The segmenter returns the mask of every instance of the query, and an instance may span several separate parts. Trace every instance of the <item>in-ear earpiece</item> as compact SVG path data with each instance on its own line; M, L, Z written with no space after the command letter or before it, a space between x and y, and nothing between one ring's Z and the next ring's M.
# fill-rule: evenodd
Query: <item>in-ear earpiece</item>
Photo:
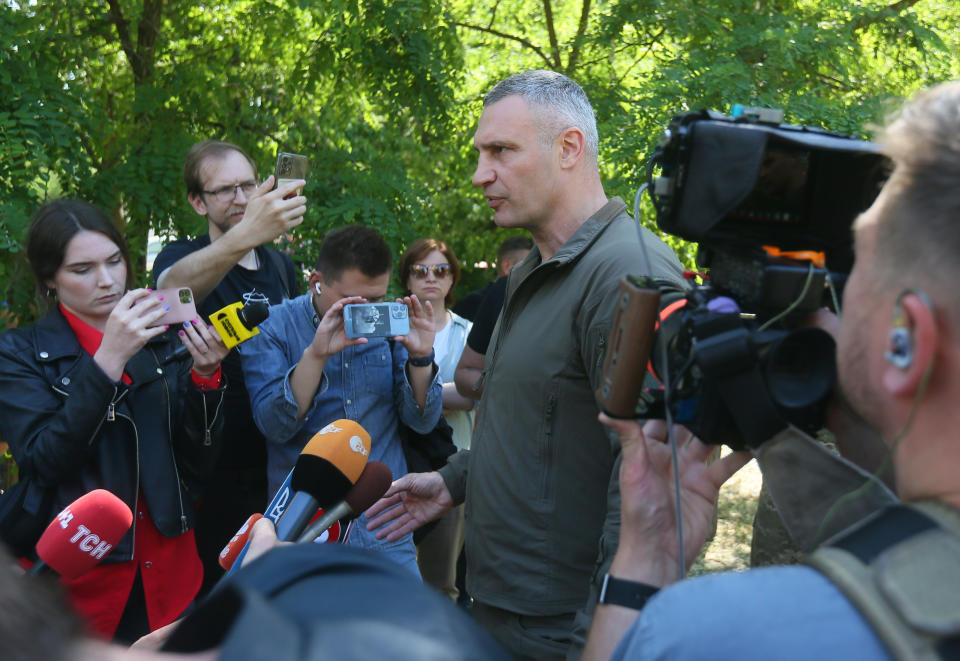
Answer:
M321 288L319 282L316 282L314 287L316 292L318 295L322 294Z
M902 291L898 296L894 304L893 325L888 338L888 347L884 355L885 359L897 368L905 370L912 365L914 352L913 339L913 334L903 307L903 298L910 294L916 295L926 307L932 311L933 307L928 296L923 291L918 289L909 288Z
M906 369L911 366L913 359L913 342L911 330L905 326L901 325L893 328L890 333L888 343L888 348L884 355L887 361L899 369Z

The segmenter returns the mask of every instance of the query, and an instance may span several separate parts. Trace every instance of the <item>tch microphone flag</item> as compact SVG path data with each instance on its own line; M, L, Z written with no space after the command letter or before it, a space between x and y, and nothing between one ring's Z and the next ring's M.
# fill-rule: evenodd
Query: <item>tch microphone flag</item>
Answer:
M98 489L85 494L66 507L48 526L37 543L36 550L40 560L31 570L31 574L38 574L44 567L48 567L63 577L69 579L77 578L104 559L131 527L133 518L130 508L120 499L109 491Z

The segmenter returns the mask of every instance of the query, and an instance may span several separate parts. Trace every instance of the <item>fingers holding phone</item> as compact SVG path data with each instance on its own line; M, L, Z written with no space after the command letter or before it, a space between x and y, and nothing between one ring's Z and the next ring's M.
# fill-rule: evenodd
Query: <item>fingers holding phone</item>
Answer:
M271 242L300 224L306 211L306 199L301 193L306 183L305 179L307 160L305 156L279 152L276 172L265 180L247 200L243 218L234 230L249 237L249 242L253 247Z
M302 188L304 184L308 167L308 160L306 156L298 154L283 152L278 152L275 170L275 177L277 189L282 191L283 199L289 199L302 194Z
M205 324L197 317L182 324L183 328L177 332L179 336L194 360L193 369L199 377L207 377L212 375L218 368L229 350L213 327Z
M352 337L347 334L345 326L346 313L345 308L350 306L366 303L366 299L359 297L347 297L337 301L328 308L321 319L311 345L313 353L324 360L328 357L341 351L346 347L367 342L366 337Z
M167 305L149 290L141 288L129 291L121 297L107 319L103 332L103 339L93 359L111 379L118 381L128 360L144 346L147 341L165 331L167 326L160 321L167 311Z

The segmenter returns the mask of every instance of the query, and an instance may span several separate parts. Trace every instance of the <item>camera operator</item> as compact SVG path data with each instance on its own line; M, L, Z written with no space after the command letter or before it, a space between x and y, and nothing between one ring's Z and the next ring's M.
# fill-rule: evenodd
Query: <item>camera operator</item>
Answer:
M709 449L696 440L676 446L683 518L682 550L676 531L672 460L662 423L603 420L619 433L623 449L621 473L622 517L620 544L608 576L627 596L608 600L597 609L584 659L786 658L956 658L960 642L960 574L957 563L960 535L960 484L955 473L960 461L960 442L951 437L960 421L960 306L955 295L960 247L960 82L951 82L921 93L886 130L882 143L896 167L876 201L854 224L856 259L844 295L844 308L838 334L838 376L845 403L885 440L893 464L897 491L904 503L883 510L828 543L807 559L811 566L776 567L735 574L719 574L681 582L644 603L644 598L675 580L681 552L688 568L700 549L720 485L748 459L737 452L707 467L697 460ZM848 570L824 560L841 557Z

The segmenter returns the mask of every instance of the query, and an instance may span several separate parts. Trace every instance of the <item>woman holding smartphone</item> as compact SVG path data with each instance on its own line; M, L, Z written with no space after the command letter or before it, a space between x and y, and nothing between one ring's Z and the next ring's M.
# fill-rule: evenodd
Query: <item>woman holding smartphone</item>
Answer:
M100 564L78 578L64 582L72 604L85 617L92 630L105 637L129 642L176 619L191 602L201 584L202 570L193 537L194 506L204 474L213 466L220 440L218 413L223 393L219 364L227 351L214 330L196 320L178 329L179 340L158 322L167 306L147 289L129 290L129 262L125 243L113 223L97 208L78 200L58 200L42 206L30 222L26 250L39 294L51 303L49 312L30 327L11 329L0 335L0 435L9 445L23 479L53 496L51 517L91 489L105 488L124 501L133 511L133 526ZM180 341L188 348L192 361L168 361Z
M404 295L415 294L421 302L431 301L436 331L434 342L435 359L442 382L443 415L452 428L454 441L458 449L469 449L473 425L473 401L459 394L454 383L454 373L472 324L449 310L454 301L453 291L460 278L460 265L453 250L444 242L433 238L424 238L413 242L402 255L399 265ZM456 584L456 565L464 538L463 505L453 508L418 545L418 561L423 579L446 594L456 603L458 595Z

